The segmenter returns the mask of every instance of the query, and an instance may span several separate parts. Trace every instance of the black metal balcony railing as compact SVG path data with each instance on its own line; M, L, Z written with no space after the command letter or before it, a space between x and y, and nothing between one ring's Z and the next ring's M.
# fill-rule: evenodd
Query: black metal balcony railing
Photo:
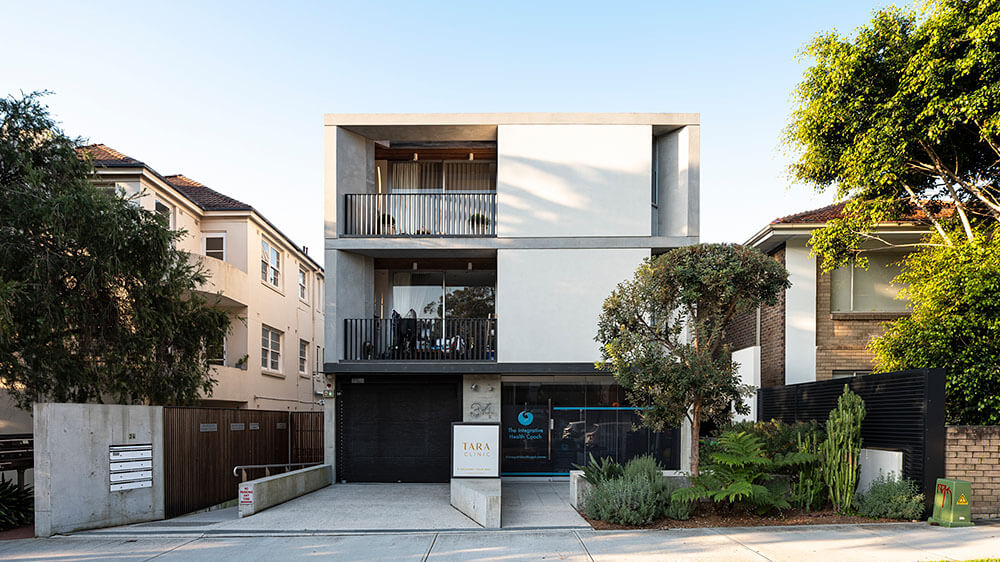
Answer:
M387 360L466 361L496 361L496 319L372 319L345 319L345 360L354 361Z
M346 194L344 236L377 237L402 237L495 236L496 191L449 191L437 193Z

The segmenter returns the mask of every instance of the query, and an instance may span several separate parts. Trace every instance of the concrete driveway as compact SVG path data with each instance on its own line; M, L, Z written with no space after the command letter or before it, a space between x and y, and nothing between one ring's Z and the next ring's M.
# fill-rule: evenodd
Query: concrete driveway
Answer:
M320 532L369 531L383 532L402 531L444 531L481 529L479 525L450 505L449 484L335 484L240 520L235 507L179 517L170 520L120 527L115 530L145 533L190 531L215 533ZM535 529L544 528L591 528L569 504L568 483L530 482L504 482L503 486L502 523L505 528Z

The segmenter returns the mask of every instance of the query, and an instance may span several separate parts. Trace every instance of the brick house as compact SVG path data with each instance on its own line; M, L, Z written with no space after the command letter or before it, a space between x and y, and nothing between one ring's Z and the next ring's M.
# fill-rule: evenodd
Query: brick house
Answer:
M890 281L899 273L898 261L906 254L905 250L875 242L870 246L868 270L852 264L824 274L815 256L811 255L807 242L814 231L824 226L827 221L841 217L844 202L775 219L744 243L759 249L779 261L788 269L792 286L779 296L778 303L735 318L728 329L727 340L734 352L734 360L741 364L741 375L745 382L760 387L779 386L867 374L873 370L873 357L866 347L871 338L882 333L885 322L897 319L908 314L907 302L896 298L899 288ZM881 223L876 234L893 245L914 243L927 234L927 226L921 222L921 213L912 213L902 221Z

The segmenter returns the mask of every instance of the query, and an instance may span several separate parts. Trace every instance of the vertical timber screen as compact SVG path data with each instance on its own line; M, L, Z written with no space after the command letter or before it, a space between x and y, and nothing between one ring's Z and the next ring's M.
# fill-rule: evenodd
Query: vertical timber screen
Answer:
M862 424L862 447L898 450L903 452L903 477L913 480L924 492L927 506L931 506L936 479L944 476L945 406L945 371L941 369L920 369L913 370L758 389L758 420L774 420L787 422L815 420L826 423L829 412L835 407L845 384L865 401L866 416Z
M165 514L168 518L236 499L239 478L233 476L234 467L240 465L323 462L323 413L214 408L164 407ZM265 475L264 469L255 469L248 478L258 478ZM284 472L284 468L273 468L272 473Z

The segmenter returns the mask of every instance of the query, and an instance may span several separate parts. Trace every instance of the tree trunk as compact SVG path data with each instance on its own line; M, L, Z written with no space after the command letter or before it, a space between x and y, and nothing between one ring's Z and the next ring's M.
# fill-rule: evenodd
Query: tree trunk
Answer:
M697 477L699 474L698 465L699 467L699 444L700 422L701 398L699 397L694 400L692 410L691 439L691 452L690 457L691 463L691 476Z

